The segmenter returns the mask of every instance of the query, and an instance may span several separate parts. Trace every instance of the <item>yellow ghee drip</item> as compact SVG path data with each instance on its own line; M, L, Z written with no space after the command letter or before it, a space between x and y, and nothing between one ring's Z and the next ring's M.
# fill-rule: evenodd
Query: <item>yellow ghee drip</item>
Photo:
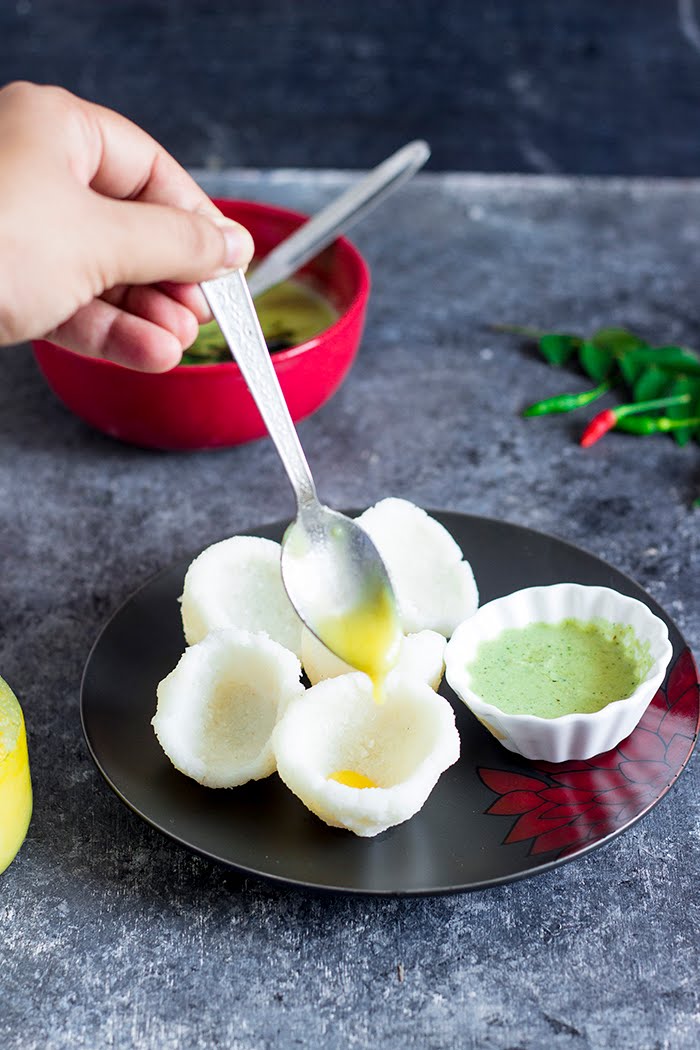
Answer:
M361 789L379 787L376 783L363 774L353 770L340 770L328 776L328 780L333 780L345 786Z
M375 701L381 702L383 698L383 687L386 676L397 662L402 634L394 602L390 592L380 589L365 602L340 614L329 617L320 625L319 635L328 648L353 667L367 674L372 681Z
M26 836L32 812L32 795L25 725L21 709L14 695L5 682L0 678L0 874L7 868L16 855Z

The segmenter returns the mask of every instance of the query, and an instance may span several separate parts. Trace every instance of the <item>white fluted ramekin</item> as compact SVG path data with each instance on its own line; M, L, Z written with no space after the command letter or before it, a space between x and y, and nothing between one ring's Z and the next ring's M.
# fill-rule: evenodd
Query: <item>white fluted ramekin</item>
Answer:
M557 762L587 758L611 749L632 732L663 681L672 653L666 625L644 603L608 588L566 583L524 589L485 604L470 618L458 626L446 648L446 679L453 690L487 729L508 749L530 759ZM486 702L472 690L468 666L475 658L480 642L493 639L506 629L524 627L532 623L557 623L569 618L585 621L600 619L630 626L642 647L648 642L651 664L645 678L630 696L616 700L594 713L572 713L553 718L507 713Z

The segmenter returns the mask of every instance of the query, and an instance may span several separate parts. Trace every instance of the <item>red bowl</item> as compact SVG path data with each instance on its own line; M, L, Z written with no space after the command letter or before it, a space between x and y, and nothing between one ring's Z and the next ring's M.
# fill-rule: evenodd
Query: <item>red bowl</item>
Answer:
M182 366L161 374L140 373L103 360L84 357L45 341L32 343L36 360L50 388L71 411L94 427L118 439L144 447L175 450L231 446L262 437L267 431L236 363ZM314 412L336 392L349 371L360 344L370 286L368 267L358 251L346 238L339 238L302 270L339 311L339 317L328 329L301 345L272 354L273 363L293 419L298 421ZM306 220L304 215L271 205L231 200L216 200L218 208L250 229L256 244L256 257L262 257Z

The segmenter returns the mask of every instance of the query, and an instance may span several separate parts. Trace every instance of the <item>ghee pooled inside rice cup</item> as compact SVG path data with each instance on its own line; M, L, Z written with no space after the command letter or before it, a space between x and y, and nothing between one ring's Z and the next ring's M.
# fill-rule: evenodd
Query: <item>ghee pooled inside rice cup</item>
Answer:
M304 693L304 687L300 680L301 666L294 654L261 632L253 634L233 627L213 632L185 651L176 667L157 687L157 712L152 721L154 731L167 757L180 772L210 788L229 788L269 776L276 768L271 743L273 729L289 703Z
M395 592L403 631L408 634L428 629L449 637L458 625L473 614L478 606L478 591L473 572L460 547L446 528L424 510L407 500L390 497L379 502L361 514L357 520L373 541L385 564Z
M438 690L444 671L444 653L447 642L444 636L434 631L424 630L413 634L405 635L401 640L397 662L390 675L397 673L405 677L425 682L434 690ZM304 627L302 634L302 664L304 671L312 685L328 678L337 677L343 674L352 673L354 669L329 650L308 628Z
M357 672L321 681L289 706L273 732L272 740L279 776L291 791L327 825L349 829L361 837L371 837L410 818L421 809L444 770L459 759L460 741L451 704L425 684L396 675L387 679L383 704L375 703L370 678Z
M288 598L282 582L280 566L281 545L274 541L256 536L235 536L207 547L190 565L186 573L181 601L181 610L185 637L189 645L199 642L211 631L229 627L237 627L254 632L262 631L300 658L302 623Z

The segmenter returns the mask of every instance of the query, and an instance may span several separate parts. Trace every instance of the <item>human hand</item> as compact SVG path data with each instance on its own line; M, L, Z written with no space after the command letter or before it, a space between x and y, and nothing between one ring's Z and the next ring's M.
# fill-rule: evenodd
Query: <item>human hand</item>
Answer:
M178 364L182 351L194 341L200 323L211 318L198 282L249 263L253 252L253 240L243 227L225 218L192 179L162 147L137 126L112 111L84 101L59 88L15 82L0 92L0 345L42 337L89 356L102 357L142 371L160 372Z

